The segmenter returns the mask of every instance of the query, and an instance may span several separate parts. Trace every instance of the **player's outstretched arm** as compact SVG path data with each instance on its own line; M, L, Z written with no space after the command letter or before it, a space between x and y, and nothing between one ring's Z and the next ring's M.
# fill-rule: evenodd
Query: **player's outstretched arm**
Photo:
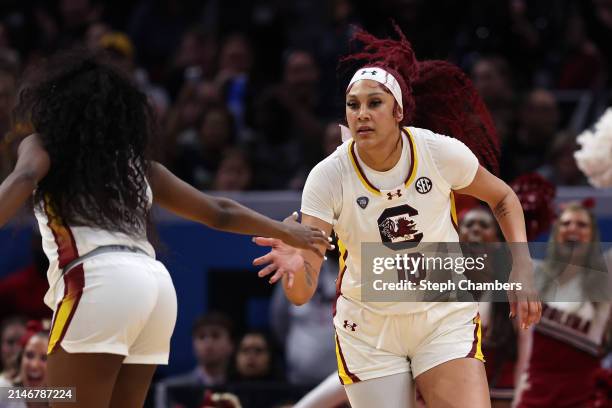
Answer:
M515 293L510 295L511 315L516 316L518 311L522 329L538 322L541 316L541 304L536 298L532 284L533 280L532 264L527 245L527 240L524 216L520 202L513 190L504 182L490 173L480 165L470 185L456 192L473 196L487 203L491 209L500 226L506 240L510 245L513 258L513 273L519 273L517 281L530 286L524 290L521 297L517 298ZM512 243L525 243L525 245L512 245Z
M224 231L250 235L260 235L279 239L290 245L301 248L316 248L321 245L326 245L328 242L321 230L304 226L285 224L271 219L245 207L230 199L207 195L194 188L177 177L159 163L152 162L150 178L155 203L168 210L184 218L204 224L212 228Z
M50 166L50 158L43 146L38 135L34 134L25 138L20 144L18 150L18 159L14 169L0 185L0 227L2 227L19 209L31 196L39 181L45 177L49 170Z
M269 246L272 250L267 254L254 260L253 264L257 266L267 265L257 273L259 277L271 276L269 282L273 284L282 278L283 288L288 299L295 305L301 305L309 301L314 294L318 283L318 278L321 266L324 259L324 253L328 245L319 245L317 250L302 250L294 248L277 239L257 237L254 242L261 246ZM322 230L327 237L331 232L332 225L314 216L303 215L301 224ZM291 225L296 224L297 212L285 219L284 223Z

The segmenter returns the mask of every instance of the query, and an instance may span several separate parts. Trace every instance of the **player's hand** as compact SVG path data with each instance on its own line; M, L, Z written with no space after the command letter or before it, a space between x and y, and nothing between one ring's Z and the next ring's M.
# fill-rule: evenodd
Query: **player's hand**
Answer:
M258 272L258 276L262 278L271 275L269 283L273 284L286 275L287 277L287 285L290 289L293 285L295 273L304 268L304 260L299 250L277 239L271 238L256 237L252 240L258 245L271 247L271 251L267 254L254 260L253 265L257 266L266 265L263 269Z
M520 329L528 329L532 324L537 324L541 318L542 308L533 280L533 269L531 260L528 261L519 263L515 263L509 277L509 283L520 283L522 287L521 290L511 290L507 291L508 298L510 305L510 317L513 318L518 316Z
M297 222L298 216L297 212L295 212L283 220L283 223L286 228L286 232L283 238L283 242L293 247L315 251L323 258L325 249L334 249L330 242L330 238L326 236L324 232L314 227L303 225Z

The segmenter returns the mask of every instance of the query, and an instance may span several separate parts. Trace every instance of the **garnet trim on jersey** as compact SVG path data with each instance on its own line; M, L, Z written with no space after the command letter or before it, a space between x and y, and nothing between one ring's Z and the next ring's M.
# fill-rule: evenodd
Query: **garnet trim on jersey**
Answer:
M63 277L65 286L63 299L59 303L54 316L49 340L48 353L53 352L63 339L80 301L85 283L83 265L81 264L73 268ZM53 235L57 246L58 258L58 265L60 269L64 268L71 262L79 257L79 255L74 236L69 226L65 225L62 221L55 213L52 207L50 197L46 195L44 205L44 210L48 220L47 224Z
M340 253L339 262L339 275L336 281L336 294L335 299L332 310L332 316L336 316L336 310L338 298L342 295L341 289L342 281L345 272L347 268L346 264L346 260L348 257L348 252L346 248L340 239L338 239L338 248Z
M70 228L63 223L61 218L56 215L51 204L50 196L45 196L44 209L48 220L47 225L52 232L57 246L59 268L62 269L71 262L79 257L79 254L73 234Z
M383 196L382 195L381 191L370 182L358 161L355 150L355 142L352 140L349 147L349 156L355 170L360 180L369 192L375 195ZM403 129L407 132L401 134L406 134L410 149L410 162L411 164L407 175L404 184L407 188L411 184L415 177L418 164L418 158L415 141L409 129L407 127Z

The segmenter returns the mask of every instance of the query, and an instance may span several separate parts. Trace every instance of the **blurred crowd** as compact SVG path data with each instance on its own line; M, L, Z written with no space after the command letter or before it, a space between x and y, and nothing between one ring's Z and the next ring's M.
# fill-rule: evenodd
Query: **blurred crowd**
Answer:
M374 2L359 0L135 0L3 0L0 4L0 181L12 168L16 139L9 118L23 75L52 53L72 46L105 51L117 66L132 76L147 95L157 114L156 158L183 179L200 189L225 191L301 189L310 169L341 143L338 124L344 121L344 86L352 73L336 72L338 58L349 50L349 40L356 24L377 35L391 34L390 18L395 20L412 43L419 59L448 59L469 73L493 117L502 144L501 175L507 182L526 172L537 172L556 185L587 185L575 162L576 135L591 124L611 102L609 67L612 55L612 0L470 0L381 0ZM186 405L181 387L208 386L222 389L228 384L248 395L244 388L256 383L312 386L332 372L336 364L330 310L335 297L335 262L331 256L313 301L301 308L289 305L280 290L272 297L270 332L248 331L238 337L232 321L221 313L209 313L193 323L194 370L159 382L154 391L156 400ZM50 318L42 299L46 286L46 262L38 244L33 242L34 264L0 281L1 384L37 385L44 376L44 326L26 325L26 320ZM307 388L296 388L293 393L274 392L277 401L295 401ZM516 341L515 333L504 338Z
M558 185L580 185L586 182L574 163L575 134L591 124L610 102L608 64L612 59L612 0L514 0L457 2L449 0L387 0L375 2L356 0L307 0L286 2L277 0L147 0L123 2L114 0L6 0L0 3L0 135L4 135L0 175L5 175L11 164L9 115L23 73L53 52L74 46L107 51L111 59L134 78L150 99L158 118L156 157L182 178L200 189L239 190L301 189L308 171L341 142L336 124L343 121L343 88L350 73L336 72L338 58L349 50L349 40L356 24L378 35L392 34L390 20L394 19L406 34L420 59L448 59L469 73L492 114L502 142L502 176L507 182L526 171L537 171Z

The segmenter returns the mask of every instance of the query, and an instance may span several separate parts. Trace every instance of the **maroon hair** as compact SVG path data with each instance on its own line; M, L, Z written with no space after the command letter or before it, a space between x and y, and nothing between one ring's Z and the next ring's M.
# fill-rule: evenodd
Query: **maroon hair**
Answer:
M362 67L379 67L391 73L397 80L402 91L403 107L403 116L402 125L408 124L430 130L434 132L454 137L467 145L477 157L482 165L494 174L499 174L499 161L500 151L499 140L491 117L481 98L469 78L456 66L445 61L417 61L411 45L397 25L392 24L400 40L380 39L361 29L357 29L352 39L363 43L363 50L340 59L340 70L346 70L346 65L357 62Z
M340 69L355 62L360 64L360 67L376 67L381 68L388 72L398 81L402 93L403 115L402 125L410 122L414 112L415 102L412 90L412 83L416 78L418 74L417 62L416 57L409 42L396 24L392 24L400 39L398 40L386 39L380 39L360 28L357 28L353 36L352 41L358 41L362 43L364 47L362 51L344 57L340 59Z

